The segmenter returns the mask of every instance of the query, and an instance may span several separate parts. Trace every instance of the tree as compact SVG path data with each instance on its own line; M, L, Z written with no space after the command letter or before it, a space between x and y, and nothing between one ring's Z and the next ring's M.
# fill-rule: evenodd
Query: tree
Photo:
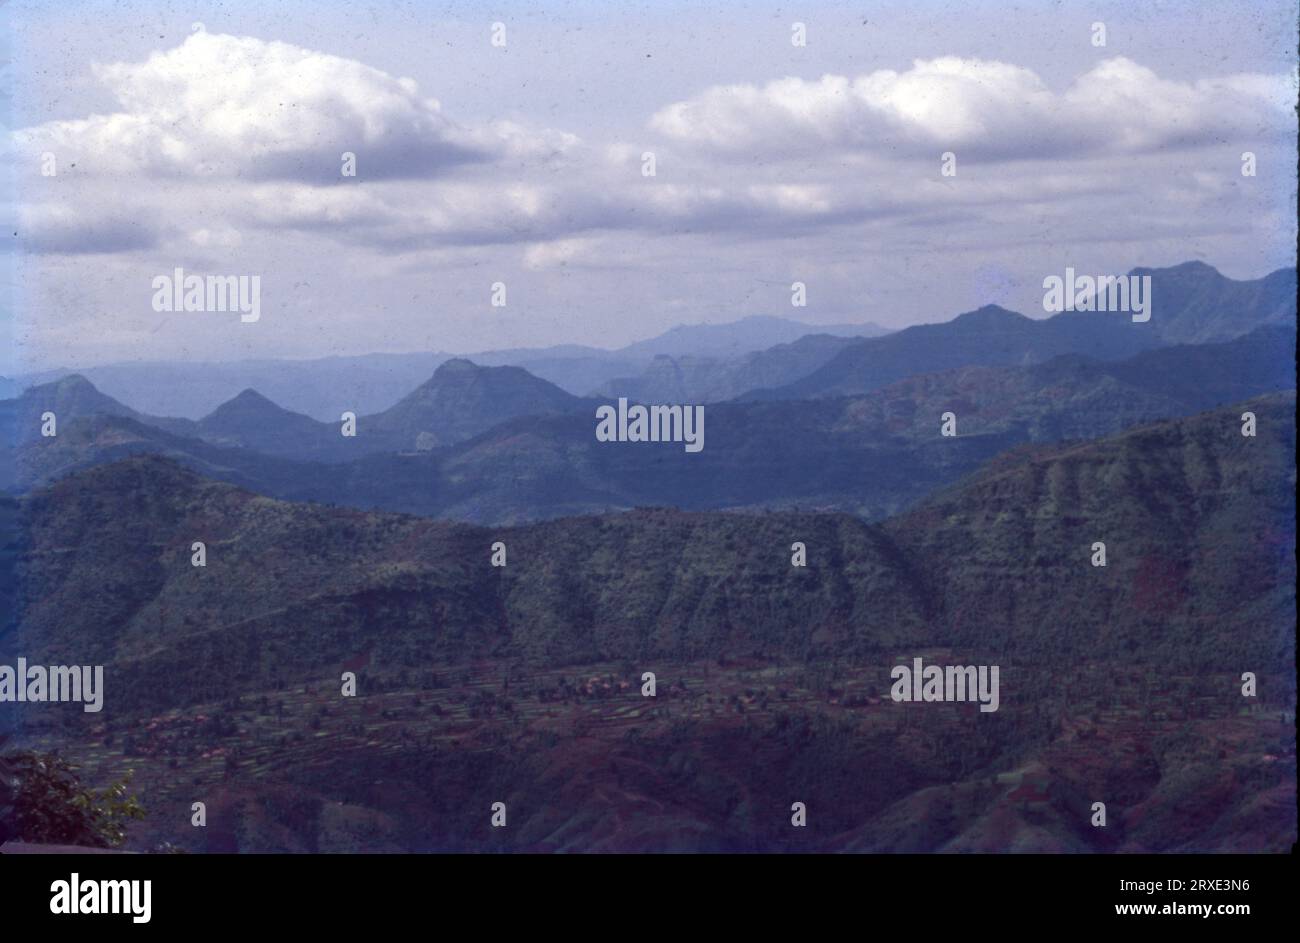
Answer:
M0 843L11 840L33 843L65 844L95 847L118 847L125 841L127 821L144 818L144 811L136 797L127 793L132 771L99 793L85 788L73 767L58 755L28 751L18 751L0 756Z

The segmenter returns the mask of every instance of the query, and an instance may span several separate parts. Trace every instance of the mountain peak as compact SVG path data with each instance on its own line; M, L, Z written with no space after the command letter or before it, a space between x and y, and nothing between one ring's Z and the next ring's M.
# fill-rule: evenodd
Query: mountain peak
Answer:
M250 387L244 389L229 401L231 403L247 403L268 404L275 405L270 399L261 394L256 390Z
M430 378L387 410L367 418L367 427L395 436L408 443L430 440L445 444L470 438L503 421L527 415L540 415L568 411L582 401L518 366L482 366L460 356L442 363Z
M994 304L986 304L977 309L961 314L953 319L953 323L961 322L963 326L984 326L994 324L1012 322L1019 322L1029 320L1023 315Z
M445 361L435 369L433 377L459 375L467 375L484 371L488 369L480 366L467 358L455 357Z
M1275 272L1263 278L1239 280L1226 276L1205 262L1195 260L1164 268L1136 268L1129 275L1151 278L1152 325L1164 343L1205 343L1225 341L1242 335L1263 323L1294 323L1296 307L1294 276Z
M78 374L70 374L55 381L56 388L61 392L75 392L79 391L94 392L98 392L97 388L84 375Z
M1153 275L1166 276L1171 275L1184 276L1207 276L1222 277L1221 273L1214 267L1200 260L1190 260L1179 264L1162 268L1148 267L1136 267L1129 272L1130 275Z
M47 398L53 395L59 397L92 395L97 396L102 395L96 387L84 376L80 374L69 374L57 379L35 386L30 387L25 394L29 396L34 395L41 398Z
M219 407L217 411L231 406L252 407L272 407L276 409L281 408L268 398L252 388L246 388L237 395Z
M233 398L220 405L200 422L207 423L215 420L274 414L279 415L289 412L252 388L246 388Z
M42 403L78 414L100 413L117 415L132 414L130 409L102 392L82 374L69 374L51 382L29 388L23 395L26 400Z
M509 365L495 366L484 366L462 357L457 357L445 361L435 369L434 374L406 398L417 397L440 389L474 387L486 384L491 388L506 390L513 388L563 392L548 382L530 373L522 367Z

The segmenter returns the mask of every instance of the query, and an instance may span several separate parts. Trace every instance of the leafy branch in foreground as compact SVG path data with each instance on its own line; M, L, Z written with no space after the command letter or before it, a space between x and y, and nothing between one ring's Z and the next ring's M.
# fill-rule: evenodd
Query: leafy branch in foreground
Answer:
M133 772L129 770L122 778L97 793L82 784L74 767L58 755L31 751L19 751L0 756L0 842L12 840L34 843L65 844L107 848L117 847L125 842L127 822L144 818L145 813L137 798L128 791Z

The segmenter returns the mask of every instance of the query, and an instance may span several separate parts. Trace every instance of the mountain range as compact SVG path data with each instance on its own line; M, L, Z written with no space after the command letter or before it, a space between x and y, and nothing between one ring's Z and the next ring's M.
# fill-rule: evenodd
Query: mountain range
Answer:
M594 401L578 400L516 368L481 368L460 360L441 366L430 381L385 414L358 419L356 439L343 438L336 427L286 413L252 394L193 427L132 414L82 381L67 380L0 405L0 417L17 415L30 431L49 402L71 411L53 440L27 436L4 486L19 491L83 467L144 451L170 456L205 474L279 497L496 523L660 505L696 510L799 507L850 512L874 519L895 514L1013 445L1110 435L1137 423L1192 413L1234 400L1295 387L1295 331L1267 326L1228 343L1152 348L1126 360L1105 362L1071 354L1029 367L969 367L912 377L856 397L719 403L706 407L706 448L696 455L666 444L612 446L594 437ZM445 448L419 439L432 428L453 439ZM956 415L956 437L941 436L941 416Z
M730 359L693 355L675 357L665 354L659 355L638 375L612 379L596 390L596 395L615 398L622 396L640 402L707 403L729 400L756 389L783 385L808 375L857 342L856 338L814 334L761 351Z
M227 683L265 682L288 664L255 656L262 647L292 651L296 681L372 643L392 665L425 658L469 659L506 652L561 662L632 657L688 659L725 651L848 654L911 646L975 647L1019 658L1108 651L1150 659L1202 665L1224 658L1276 662L1288 644L1287 615L1294 619L1294 390L1085 442L1019 448L880 526L843 514L784 512L747 515L648 509L625 515L581 517L492 529L398 515L279 502L198 475L162 457L136 456L76 473L22 499L18 515L27 540L18 573L25 649L53 659L72 652L146 674L162 661L174 672L208 672L188 679L181 689L216 696ZM209 563L200 573L190 563L192 540L207 541ZM1088 565L1095 539L1108 542L1108 567ZM806 569L789 565L793 539L810 548ZM489 565L493 541L507 544L507 567ZM1257 436L1241 435L1244 410L1257 416ZM366 619L357 622L362 597L374 602ZM174 697L143 684L139 696Z
M1076 311L1036 320L994 306L880 337L839 337L780 322L678 332L617 356L582 348L498 352L477 362L431 354L316 365L304 392L348 398L364 385L389 397L372 407L281 400L276 388L242 382L196 415L180 415L120 399L86 376L56 376L0 403L0 663L103 666L103 713L0 700L0 739L73 758L85 782L101 790L129 776L147 811L130 829L130 847L212 852L644 851L1059 852L1288 852L1295 840L1295 274L1237 283L1198 263L1151 271L1152 321ZM702 451L674 442L600 441L595 410L618 399L702 408ZM996 704L895 702L892 678L917 660L1000 676ZM522 362L534 354L581 383L567 389ZM250 369L270 383L301 375L265 364ZM486 809L506 803L511 827L489 828ZM208 828L190 826L195 795L207 804ZM807 828L790 828L794 801L807 807ZM1091 827L1095 801L1106 803L1107 827ZM342 410L356 412L355 436L343 435ZM198 371L193 396L215 390Z
M903 514L875 525L849 515L794 512L735 514L654 510L491 528L273 500L198 475L158 456L138 456L77 472L25 497L0 499L0 515L15 522L19 552L0 556L15 594L18 627L0 635L0 654L21 651L42 663L103 663L110 681L103 718L28 705L23 736L72 751L95 782L133 771L152 802L137 842L168 841L196 851L760 851L1283 851L1294 838L1294 730L1284 712L1294 701L1295 393L1277 393L1088 442L1016 448ZM1001 708L987 715L968 705L906 705L890 701L890 666L913 660L1001 666ZM508 803L512 828L492 830L465 813L479 796ZM1259 671L1262 696L1247 713L1239 691L1241 670ZM189 827L187 795L206 796L210 829ZM788 828L791 795L815 813L807 830ZM1109 827L1087 828L1089 803L1106 798ZM356 672L360 697L338 697L339 670ZM207 542L206 567L191 566L192 541ZM644 671L657 674L658 697L641 694ZM1256 414L1258 436L1241 435L1243 412ZM792 542L806 545L807 566L791 566ZM1096 540L1107 543L1107 566L1091 565ZM509 553L505 567L490 563L496 541Z
M1152 319L1135 323L1126 313L1069 311L1037 320L992 305L961 315L949 322L915 326L884 337L848 345L826 363L798 381L750 393L750 398L785 399L851 395L872 391L907 376L970 365L1028 365L1073 352L1101 360L1119 359L1167 344L1222 342L1263 326L1295 326L1296 273L1292 270L1279 270L1259 280L1230 281L1205 263L1192 262L1166 269L1134 269L1129 275L1151 277Z
M245 389L254 389L285 408L325 422L333 422L345 410L361 415L383 412L427 378L442 362L463 357L484 366L518 366L574 395L586 395L615 378L643 371L657 356L706 356L720 362L796 340L811 332L850 337L871 337L888 332L872 323L815 326L783 318L754 316L727 324L678 326L660 336L612 350L576 345L492 351L461 355L438 352L327 357L313 360L254 360L226 363L136 362L89 367L78 370L47 370L0 381L0 398L9 398L24 388L49 383L75 373L84 377L115 398L144 413L200 419Z
M545 415L587 408L588 403L516 367L481 367L459 358L440 364L432 376L383 413L354 417L358 435L344 436L342 417L330 424L282 408L253 389L245 390L198 421L143 415L103 394L82 375L72 375L25 391L18 398L0 402L0 434L9 442L28 443L41 439L42 416L51 411L62 424L97 416L121 417L183 437L218 446L252 450L271 456L308 461L345 462L373 452L421 451L462 441L509 419L525 415Z

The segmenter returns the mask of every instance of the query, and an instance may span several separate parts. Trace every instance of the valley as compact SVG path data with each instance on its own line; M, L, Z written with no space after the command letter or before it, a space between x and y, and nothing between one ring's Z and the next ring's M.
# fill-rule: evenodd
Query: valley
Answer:
M20 500L9 580L16 585L17 626L0 637L0 650L54 661L68 652L105 665L102 714L53 705L0 706L9 747L60 750L94 783L131 778L149 800L132 847L216 851L1282 851L1295 836L1294 645L1294 393L1276 394L1086 443L1045 444L1014 450L905 513L875 525L847 515L794 512L746 514L653 509L494 528L274 500L201 477L164 458L144 455L80 471ZM923 664L1000 665L999 705L893 701L892 667ZM1090 566L1088 549L1099 534L1109 543L1108 566ZM192 567L188 548L197 534L208 541L207 567ZM1258 414L1260 436L1240 436L1243 409ZM510 828L490 826L491 803L506 803ZM790 540L805 542L807 567L791 567ZM206 803L208 826L191 826L191 803ZM1088 825L1095 801L1107 807L1106 829ZM805 803L808 825L791 826L791 803ZM1256 674L1259 693L1243 697L1241 672ZM508 547L508 566L491 566L493 544ZM641 695L645 671L656 674L656 696ZM343 696L343 673L356 676L356 696Z
M1294 823L1295 732L1292 712L1276 694L1244 707L1232 674L1165 675L1156 680L1133 664L1096 662L1063 672L1059 664L1020 663L1007 671L1002 710L982 716L975 705L896 704L889 699L886 663L841 659L795 664L726 657L691 663L656 663L658 694L650 699L639 693L642 664L603 662L558 668L500 659L418 669L374 663L363 669L357 698L340 698L337 675L151 713L119 714L97 726L45 707L48 718L32 723L22 742L73 754L93 781L114 781L133 769L133 784L151 798L148 818L133 830L133 845L145 849L165 842L196 852L495 851L1032 851L1037 852L1284 851ZM1105 801L1109 820L1105 830L1087 825L1091 802ZM511 828L490 828L489 805L506 802ZM808 828L790 828L790 805L797 800L808 806ZM979 659L979 653L926 650L926 659ZM209 824L192 828L190 805L205 801ZM1289 678L1265 677L1266 691L1286 691Z
M95 705L0 702L4 749L58 752L95 786L130 778L147 816L128 831L130 849L205 852L635 851L1078 852L1284 851L1295 838L1295 330L1276 318L1277 279L1231 284L1194 266L1153 273L1158 298L1181 278L1201 285L1146 323L1088 321L1077 311L1039 322L993 308L871 339L810 337L742 355L722 379L803 375L795 384L708 403L709 445L701 449L703 401L674 412L637 397L704 383L711 368L675 373L662 361L603 400L577 397L517 367L450 359L389 408L357 416L355 438L248 389L198 420L149 416L105 395L84 377L64 377L3 402L0 664L95 665ZM686 447L642 448L615 423L622 410L651 418ZM1233 331L1200 302L1205 291L1247 304ZM57 436L38 435L45 413L58 414ZM899 697L898 666L917 674Z

